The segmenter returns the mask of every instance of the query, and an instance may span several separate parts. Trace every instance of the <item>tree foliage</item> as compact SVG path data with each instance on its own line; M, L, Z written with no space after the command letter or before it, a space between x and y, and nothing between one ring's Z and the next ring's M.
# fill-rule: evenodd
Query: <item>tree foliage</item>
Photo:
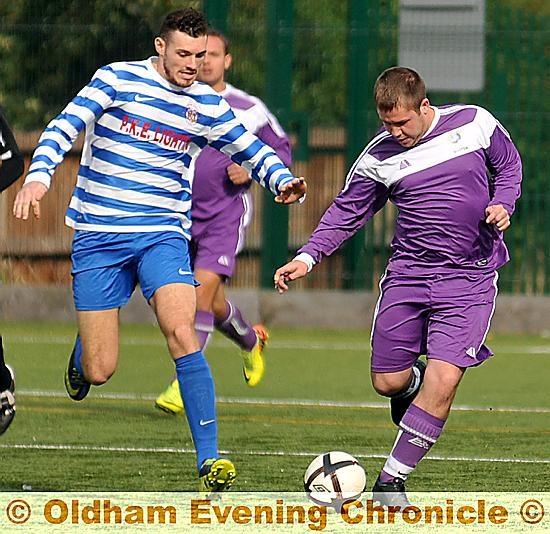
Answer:
M0 101L6 109L12 123L21 129L41 129L88 80L98 67L113 61L144 58L154 53L152 42L165 13L182 6L174 0L12 0L0 3ZM293 44L292 109L307 115L313 124L344 124L349 111L346 98L347 48L347 2L327 0L294 0ZM227 34L231 41L234 65L228 79L236 85L262 98L266 92L266 51L270 49L272 36L266 22L266 6L271 0L228 0ZM395 61L399 0L378 0L369 4L369 27L372 31L369 35L369 79ZM506 11L526 16L525 29L519 28L517 21L507 30L491 19L487 22L494 32L489 35L488 48L494 47L493 39L509 40L512 31L518 34L531 31L528 20L549 20L550 4L547 0L497 0L486 0L488 18ZM548 57L548 28L534 37L543 44L539 54ZM207 0L192 0L184 3L200 9ZM495 58L488 55L488 73L496 68ZM371 87L365 87L365 98L370 99ZM507 78L514 77L515 71L508 69ZM478 95L480 101L491 100L485 95ZM470 102L477 95L465 95ZM542 70L547 64L539 63ZM522 81L508 80L512 84Z
M97 68L112 61L144 58L153 53L152 42L164 14L177 7L174 2L163 0L111 0L107 2L102 0L17 0L0 3L0 53L4 60L0 63L0 100L8 111L11 122L19 128L29 129L40 128L59 111L64 104L89 80Z

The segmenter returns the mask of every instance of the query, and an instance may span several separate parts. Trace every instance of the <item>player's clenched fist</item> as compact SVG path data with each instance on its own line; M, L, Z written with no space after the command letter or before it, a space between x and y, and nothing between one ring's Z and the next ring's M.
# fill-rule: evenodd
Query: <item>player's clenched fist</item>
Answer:
M29 182L23 186L16 196L13 208L13 213L16 218L26 220L28 219L31 208L35 217L40 219L40 201L44 196L48 190L46 186L40 182Z
M308 265L300 260L293 260L276 270L274 277L274 284L275 288L279 293L283 293L289 289L287 283L302 277L308 273Z
M236 185L243 185L251 181L251 178L246 170L242 167L234 163L233 163L227 167L227 174L232 183Z
M487 224L493 224L499 231L503 231L507 229L510 225L510 216L506 208L500 204L488 206L485 211Z

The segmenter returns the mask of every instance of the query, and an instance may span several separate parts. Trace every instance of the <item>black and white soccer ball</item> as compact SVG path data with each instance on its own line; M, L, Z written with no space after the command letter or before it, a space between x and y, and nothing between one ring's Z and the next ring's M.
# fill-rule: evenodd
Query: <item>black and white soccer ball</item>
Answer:
M366 474L364 469L354 457L346 452L336 451L330 451L317 456L309 465L304 475L304 488L310 499L317 504L332 507L339 511L344 503L359 498L366 486Z

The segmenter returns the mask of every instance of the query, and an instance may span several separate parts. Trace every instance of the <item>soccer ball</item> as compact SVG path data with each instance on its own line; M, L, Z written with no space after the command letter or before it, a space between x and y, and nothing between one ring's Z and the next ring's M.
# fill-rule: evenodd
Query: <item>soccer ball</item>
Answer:
M331 451L317 456L309 465L304 475L304 488L310 499L317 504L335 507L339 512L344 502L359 498L366 485L366 474L363 468L355 458L347 453L339 451Z

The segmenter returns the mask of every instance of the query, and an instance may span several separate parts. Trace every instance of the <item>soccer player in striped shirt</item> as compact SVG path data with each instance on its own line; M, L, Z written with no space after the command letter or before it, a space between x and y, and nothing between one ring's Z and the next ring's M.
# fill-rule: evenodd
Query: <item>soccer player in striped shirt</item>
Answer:
M226 156L210 147L205 147L197 159L192 194L191 256L195 277L200 284L197 288L197 311L195 327L202 349L206 347L214 327L231 339L240 347L243 360L243 372L246 383L253 388L262 378L264 371L263 351L268 335L264 325L251 325L236 304L225 297L224 285L234 272L236 257L244 245L245 232L252 215L252 199L249 191L251 179L247 171L233 162ZM239 120L252 132L272 148L287 166L291 164L291 152L289 139L277 120L269 111L263 102L226 82L224 73L231 67L232 59L227 38L219 32L212 30L208 34L207 51L204 62L198 74L198 79L208 84L227 100ZM155 402L157 407L174 414L183 410L178 381L174 379L166 390L159 395Z
M191 192L195 162L201 150L208 145L229 155L233 161L244 167L259 183L273 192L280 203L292 203L305 195L306 185L302 179L295 178L274 152L241 124L226 101L206 84L195 82L206 53L208 23L201 13L189 7L168 14L154 43L158 55L142 61L118 62L100 68L89 83L46 128L33 155L28 175L14 202L14 215L21 219L40 216L40 201L49 188L53 173L81 131L85 129L85 140L75 189L66 214L66 223L75 230L72 249L73 292L79 332L65 378L66 389L73 400L83 400L92 385L104 384L115 371L118 358L119 311L128 301L138 283L155 314L175 364L186 413L197 454L200 491L221 491L231 487L236 475L233 462L218 456L214 384L194 329L196 303L195 282L189 259Z
M24 168L24 161L12 131L1 107L0 109L0 193L12 184L23 174ZM0 335L0 435L6 431L14 418L16 409L15 396L15 383L14 374L11 368L5 362L2 338Z
M390 398L392 420L399 428L395 443L373 489L373 499L385 505L406 506L405 480L438 439L446 422L457 388L466 370L479 365L493 354L484 343L494 310L497 291L497 269L510 259L503 238L520 194L522 171L520 156L508 133L487 110L473 105L432 106L427 98L424 82L413 69L394 67L383 72L376 81L374 93L377 110L384 127L365 148L350 170L343 189L325 213L307 243L293 260L277 270L274 276L275 287L281 292L288 290L288 282L306 275L316 263L336 250L390 200L397 206L398 212L389 262L380 284L380 297L375 310L372 332L371 378L375 391ZM426 354L427 364L418 358Z

